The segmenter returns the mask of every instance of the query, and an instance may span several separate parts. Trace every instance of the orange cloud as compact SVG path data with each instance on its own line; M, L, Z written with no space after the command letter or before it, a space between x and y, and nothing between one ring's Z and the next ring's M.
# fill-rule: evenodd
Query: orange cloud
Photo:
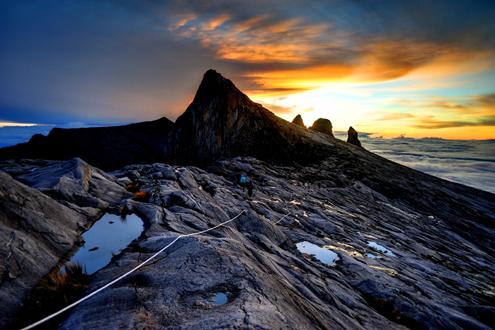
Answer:
M408 40L372 40L363 46L360 57L357 61L355 79L361 81L382 81L394 79L402 77L419 68L429 63L442 54L449 52L448 46L431 43L423 42L422 43Z
M213 49L221 59L245 63L290 63L299 64L313 61L312 54L316 48L330 46L326 43L322 44L321 36L328 33L328 26L324 24L307 24L298 19L273 20L267 15L258 16L239 22L230 22L231 16L224 14L207 21L193 20L186 21L191 25L186 27L183 19L177 23L171 24L169 28L183 37L194 38L206 47ZM342 38L338 39L335 32L333 46L338 47L337 42L342 42ZM222 25L222 29L217 28Z
M232 31L236 33L240 33L255 28L261 24L263 23L261 22L269 18L269 16L267 15L258 15L260 16L255 16L246 20L243 21L234 26L233 27Z
M262 93L266 96L278 91L283 93L287 91L283 89L289 89L293 92L299 92L317 88L326 83L342 80L350 75L353 70L352 66L341 65L308 67L299 69L276 70L268 71L257 71L246 74L245 76L252 80L257 87L256 93Z
M425 78L441 74L448 74L462 70L469 72L476 69L476 64L483 57L487 59L494 58L491 51L478 52L472 49L461 48L448 42L428 41L419 41L411 39L388 39L384 36L365 39L333 28L331 23L314 23L305 21L300 18L277 19L267 14L254 16L240 21L229 14L221 14L208 20L182 18L178 23L170 25L170 30L184 37L197 39L203 46L214 51L220 59L243 64L246 72L246 77L251 77L254 84L267 89L298 89L317 88L328 82L340 81L365 83L386 81L401 78L416 71L423 80L420 87L429 82ZM493 61L485 60L478 68L494 65ZM264 68L258 69L259 64Z
M177 29L181 28L191 21L197 18L197 15L193 14L189 14L189 15L182 16L178 18L178 20L174 23L171 25L175 28L173 29Z
M203 28L207 31L215 30L216 29L222 25L228 20L230 19L230 15L224 14L219 16L218 16L203 24Z

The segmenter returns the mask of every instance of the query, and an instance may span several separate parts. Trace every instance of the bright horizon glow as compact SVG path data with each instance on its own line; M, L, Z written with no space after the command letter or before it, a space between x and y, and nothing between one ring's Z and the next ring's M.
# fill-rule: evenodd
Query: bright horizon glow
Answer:
M351 77L343 77L340 81L298 80L296 85L290 78L285 86L289 88L309 87L308 90L291 93L266 93L262 90L252 91L252 98L285 119L290 121L299 113L302 117L308 127L318 118L327 118L331 120L335 130L345 131L351 126L360 131L388 138L403 136L418 138L433 137L467 140L495 139L495 94L475 85L479 82L466 80L466 76L476 74L481 70L494 67L491 58L476 57L450 67L444 62L415 70L399 78L379 82L365 81ZM283 79L276 79L276 87L284 87ZM479 94L490 95L486 101L479 100ZM486 86L493 86L495 79L489 79ZM263 82L264 86L271 84L269 79ZM495 70L491 69L490 73L495 77ZM473 62L478 65L473 69ZM486 118L486 125L481 121Z
M26 123L12 122L0 121L0 128L7 127L27 127L38 126L42 126L41 124L31 123Z

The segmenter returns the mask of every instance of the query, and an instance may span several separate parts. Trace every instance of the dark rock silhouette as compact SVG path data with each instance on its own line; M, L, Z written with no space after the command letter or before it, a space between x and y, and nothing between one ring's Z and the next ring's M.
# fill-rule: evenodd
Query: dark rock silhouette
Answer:
M323 118L318 118L313 124L310 128L312 130L323 133L332 137L334 136L333 133L333 128L330 120Z
M169 163L195 164L202 165L211 163L218 159L249 155L261 159L279 163L289 163L295 160L305 162L315 161L325 156L324 150L329 150L329 143L320 137L305 130L294 130L293 125L275 115L261 105L250 100L246 95L236 88L232 82L213 70L209 70L205 74L193 101L186 110L177 120L172 130L167 144L165 148Z
M358 133L351 125L348 130L348 135L347 142L357 146L360 147L362 147L361 143L358 137Z
M173 123L165 117L157 120L121 126L87 128L69 129L53 128L47 136L38 134L34 135L29 142L0 149L0 159L18 159L22 158L63 160L75 157L79 157L90 163L103 169L115 169L130 164L164 161L163 147Z
M299 114L292 120L292 124L293 123L302 127L306 128L305 124L304 123L301 115Z

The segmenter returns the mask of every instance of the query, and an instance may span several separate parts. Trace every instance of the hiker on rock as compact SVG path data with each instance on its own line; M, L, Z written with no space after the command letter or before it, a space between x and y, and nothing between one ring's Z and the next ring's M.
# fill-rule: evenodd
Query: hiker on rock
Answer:
M242 173L239 178L239 185L244 188L243 189L244 191L247 187L248 192L248 196L251 197L253 196L253 192L254 186L252 180L244 173Z

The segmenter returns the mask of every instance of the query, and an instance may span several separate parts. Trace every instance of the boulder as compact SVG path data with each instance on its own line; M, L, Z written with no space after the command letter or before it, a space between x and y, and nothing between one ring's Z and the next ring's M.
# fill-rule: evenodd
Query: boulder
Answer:
M350 128L349 126L347 142L359 147L362 147L361 143L358 137L358 132L351 126Z
M119 204L122 199L131 197L131 194L126 191L124 187L116 183L116 179L103 171L91 166L80 158L75 158L67 161L53 161L48 166L36 167L31 168L28 172L15 176L18 180L51 196L59 200L69 202L82 207L106 208L111 205Z
M323 133L332 137L333 137L332 124L330 120L323 118L318 118L313 124L310 128L312 130Z

